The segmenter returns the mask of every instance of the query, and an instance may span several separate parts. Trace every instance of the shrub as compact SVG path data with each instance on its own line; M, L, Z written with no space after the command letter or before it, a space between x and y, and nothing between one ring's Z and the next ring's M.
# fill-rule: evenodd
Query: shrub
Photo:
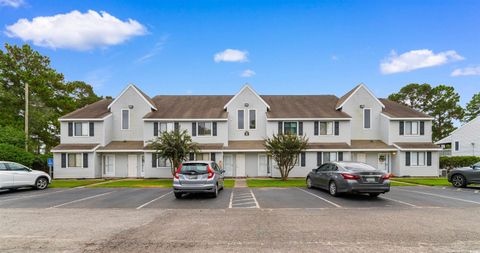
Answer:
M33 161L31 167L32 169L37 170L43 171L47 173L49 172L49 170L47 160L50 157L52 157L52 154L45 154L41 155L37 155Z
M12 145L1 143L0 146L0 160L5 161L10 161L19 163L29 167L31 167L36 156L28 152L21 148Z
M440 157L440 168L449 170L454 168L463 167L467 167L472 165L478 162L480 162L480 157L474 156L453 156L449 157Z

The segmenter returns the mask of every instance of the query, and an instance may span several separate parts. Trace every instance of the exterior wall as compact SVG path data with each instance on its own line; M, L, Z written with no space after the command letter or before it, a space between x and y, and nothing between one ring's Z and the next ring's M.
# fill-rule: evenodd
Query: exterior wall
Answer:
M104 120L104 144L101 145L106 145L112 141L113 137L113 117L110 116Z
M422 135L410 136L404 135L400 135L399 132L399 122L401 121L395 120L391 120L390 119L388 127L384 129L389 129L389 138L387 142L386 143L390 145L396 142L432 142L432 137L431 139L432 131L432 121L424 121L425 123L424 129L426 134Z
M346 143L350 144L351 138L350 121L344 120L339 121L339 136L333 135L322 135L314 136L314 121L303 121L303 133L309 140L309 142L315 142L313 143L324 142L330 143L333 142ZM274 134L278 134L278 121L273 121L271 120L267 122L267 128L266 133L268 137L272 137ZM292 121L296 121L293 118Z
M142 140L144 137L143 131L144 127L143 117L149 112L151 111L151 108L142 96L141 96L135 91L133 87L129 87L115 102L111 107L112 117L112 140L117 141L129 140L134 141ZM121 128L122 124L121 119L121 110L123 109L129 109L130 113L129 119L130 121L130 126L128 130L122 130ZM130 105L133 105L133 109L130 109L129 108Z
M350 97L350 98L343 106L342 110L348 114L352 117L351 123L351 138L355 140L377 140L381 139L381 134L380 134L383 129L380 128L380 114L382 111L382 107L374 97L368 93L366 89L362 87ZM359 107L364 104L365 108L371 108L371 129L364 129L363 124L363 109Z
M267 108L263 102L259 99L251 89L247 87L233 100L232 100L227 109L228 115L228 140L260 140L264 139L267 135L266 130L266 116ZM238 124L237 117L237 109L245 109L245 129L241 130L237 129ZM249 129L248 110L251 109L256 109L256 129ZM249 131L249 136L245 136L245 131ZM245 103L249 103L249 107L245 107Z
M60 143L72 143L81 144L94 143L98 143L102 145L105 145L104 136L105 136L104 131L104 122L100 121L94 121L94 136L68 136L68 123L71 122L90 122L88 121L77 121L73 120L68 122L64 121L60 122Z
M451 141L452 156L480 156L480 117L477 118L461 127L448 137ZM459 149L457 152L455 149L455 143L457 140L459 143Z
M95 169L96 167L95 168L96 162L95 155L92 151L92 153L88 153L89 164L88 162L89 167L87 168L80 167L76 168L61 168L61 153L55 153L53 154L54 162L54 178L96 178L98 173Z
M433 152L432 150L432 165L430 166L406 166L405 159L406 155L404 151L399 151L397 156L398 158L396 162L397 168L398 168L398 172L395 176L439 176L439 152Z

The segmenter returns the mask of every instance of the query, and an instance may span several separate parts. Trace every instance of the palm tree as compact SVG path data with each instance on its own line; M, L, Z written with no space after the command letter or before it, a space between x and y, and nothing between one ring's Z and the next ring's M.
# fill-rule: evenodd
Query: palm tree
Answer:
M171 165L171 171L172 175L175 175L176 170L182 162L186 160L190 153L197 153L199 149L197 143L193 142L191 137L186 130L181 131L177 130L167 132L167 131L164 132L154 140L150 142L150 146L154 149L161 158L169 160Z
M308 140L305 136L299 136L291 134L279 134L265 140L265 148L268 155L272 156L276 163L281 175L282 180L286 181L290 172L294 167L297 163L299 154L305 150L307 146Z

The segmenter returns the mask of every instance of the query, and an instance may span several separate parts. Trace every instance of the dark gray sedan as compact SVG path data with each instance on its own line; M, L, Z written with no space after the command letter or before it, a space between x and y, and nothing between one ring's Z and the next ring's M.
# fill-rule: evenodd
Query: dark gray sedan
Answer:
M454 187L464 187L468 185L469 184L476 184L480 183L480 162L468 167L456 168L451 170L448 174L448 181L451 182Z
M316 187L326 189L333 196L337 196L341 193L367 193L372 197L376 197L380 194L390 191L390 175L367 164L354 162L332 162L323 164L309 173L306 179L306 183L308 188Z

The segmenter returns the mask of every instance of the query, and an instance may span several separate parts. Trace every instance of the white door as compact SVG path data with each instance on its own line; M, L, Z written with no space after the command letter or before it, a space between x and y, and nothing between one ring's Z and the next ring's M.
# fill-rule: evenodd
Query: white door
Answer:
M268 163L268 159L266 154L259 154L258 157L258 176L269 176Z
M366 153L357 153L356 156L356 161L359 162L366 163Z
M103 165L104 165L103 172L104 176L110 177L114 176L115 172L115 156L113 155L106 155L104 156Z
M237 154L236 157L236 177L245 177L245 154Z
M5 163L0 163L0 188L4 188L13 186L14 182L14 180L13 173L9 170L7 170Z
M128 177L137 177L137 170L138 172L137 163L137 155L128 155Z
M384 153L379 153L378 156L378 168L379 170L383 170L387 172L389 172L389 158L388 154Z
M225 174L223 174L227 177L231 177L233 176L234 162L233 155L231 154L224 154L223 157L223 169L225 170Z

